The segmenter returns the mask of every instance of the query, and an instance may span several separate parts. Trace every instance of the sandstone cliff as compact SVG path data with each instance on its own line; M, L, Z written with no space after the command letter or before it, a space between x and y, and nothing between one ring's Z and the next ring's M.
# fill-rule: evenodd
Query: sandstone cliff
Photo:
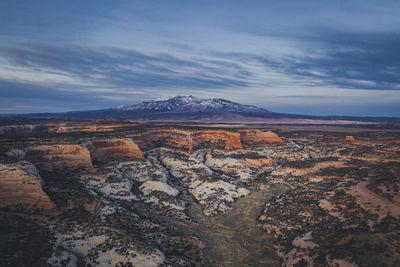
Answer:
M231 132L219 130L209 130L205 131L196 131L191 134L193 142L192 148L189 152L193 151L197 149L202 149L209 148L227 151L238 150L242 150L243 148L240 139L240 134L238 133Z
M208 148L226 151L242 150L244 148L248 148L273 144L274 143L284 143L284 141L276 134L270 131L264 132L260 130L243 130L238 133L221 130L212 130L194 131L171 129L153 129L142 133L135 134L130 137L137 143L137 145L144 151L160 147L164 147L185 152L190 153L198 149Z
M92 162L91 160L89 151L82 147L78 145L74 144L69 144L65 145L48 145L34 146L27 149L23 158L23 159L28 161L34 164L40 170L44 170L49 171L57 169L65 169L63 168L81 170L81 169L89 171L93 170Z
M144 157L143 153L137 145L129 139L116 138L114 139L109 139L93 140L86 143L85 145L90 152L92 159L99 162L104 162L115 159L143 159Z
M139 133L132 136L132 138L139 147L143 150L148 150L153 149L159 147L164 147L185 152L191 151L192 143L191 132L189 131L173 129L153 129L155 130L150 130L143 133Z
M16 205L22 205L25 207L34 209L35 208L50 210L55 208L55 206L42 188L42 180L37 171L34 165L26 161L21 161L14 164L0 164L0 206L2 207Z
M159 147L164 147L189 153L197 149L208 148L217 149L227 151L244 149L243 148L240 142L240 134L219 130L190 131L171 129L155 129L143 133L137 134L132 136L133 140L138 144L141 149L147 150Z
M260 130L254 129L250 129L252 130L241 130L240 133L240 139L244 148L248 148L268 145L274 143L284 143L284 141L276 134L270 131L266 131L266 132Z

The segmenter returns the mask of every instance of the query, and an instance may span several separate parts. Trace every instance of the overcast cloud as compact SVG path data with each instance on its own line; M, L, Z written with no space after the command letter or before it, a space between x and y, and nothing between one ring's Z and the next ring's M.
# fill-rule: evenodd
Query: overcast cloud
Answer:
M278 112L331 115L400 116L400 28L400 3L396 1L385 1L385 5L378 1L278 1L198 1L85 1L82 5L81 1L1 1L0 6L0 113L50 112L104 108L125 104L132 104L162 96L190 94L202 97L221 97L246 104L254 104Z

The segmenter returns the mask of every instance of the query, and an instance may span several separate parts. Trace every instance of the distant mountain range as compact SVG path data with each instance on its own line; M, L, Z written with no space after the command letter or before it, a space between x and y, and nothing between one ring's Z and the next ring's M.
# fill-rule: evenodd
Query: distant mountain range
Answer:
M106 119L125 120L132 120L150 122L191 122L208 123L241 122L264 123L313 123L320 124L327 123L331 124L362 123L400 123L400 118L392 117L365 117L343 116L316 116L289 114L272 112L265 109L250 105L245 105L219 98L200 98L193 96L177 96L166 98L159 98L151 101L147 101L131 106L119 106L114 108L90 111L78 111L59 113L46 113L26 114L4 115L0 116L0 121L19 120L81 120Z
M143 111L155 113L163 112L176 113L225 113L229 112L236 113L264 113L269 112L264 109L249 105L244 105L223 99L217 98L208 99L195 97L196 96L174 96L176 97L160 98L150 101L146 101L136 105L128 106L121 106L117 107L117 110L124 111Z

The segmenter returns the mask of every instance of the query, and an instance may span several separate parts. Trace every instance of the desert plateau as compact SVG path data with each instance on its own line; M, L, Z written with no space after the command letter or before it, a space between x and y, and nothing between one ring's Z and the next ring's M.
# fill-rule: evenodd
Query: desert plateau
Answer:
M375 266L381 263L391 267L400 264L400 128L380 126L280 126L252 128L234 125L227 127L160 125L104 121L94 126L89 122L43 122L31 125L3 126L3 129L25 129L22 133L8 130L3 133L0 140L1 156L0 185L1 207L1 237L7 246L1 246L2 266L211 266Z

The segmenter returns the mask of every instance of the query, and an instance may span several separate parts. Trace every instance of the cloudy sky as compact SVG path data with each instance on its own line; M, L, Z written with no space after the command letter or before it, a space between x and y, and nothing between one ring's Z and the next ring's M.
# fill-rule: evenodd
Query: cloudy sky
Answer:
M33 1L3 0L0 5L0 113L52 112L106 108L123 104L128 105L162 96L189 95L204 97L219 97L247 104L252 104L278 112L325 115L400 116L400 1L336 0L288 1L216 1L174 1L101 1Z

